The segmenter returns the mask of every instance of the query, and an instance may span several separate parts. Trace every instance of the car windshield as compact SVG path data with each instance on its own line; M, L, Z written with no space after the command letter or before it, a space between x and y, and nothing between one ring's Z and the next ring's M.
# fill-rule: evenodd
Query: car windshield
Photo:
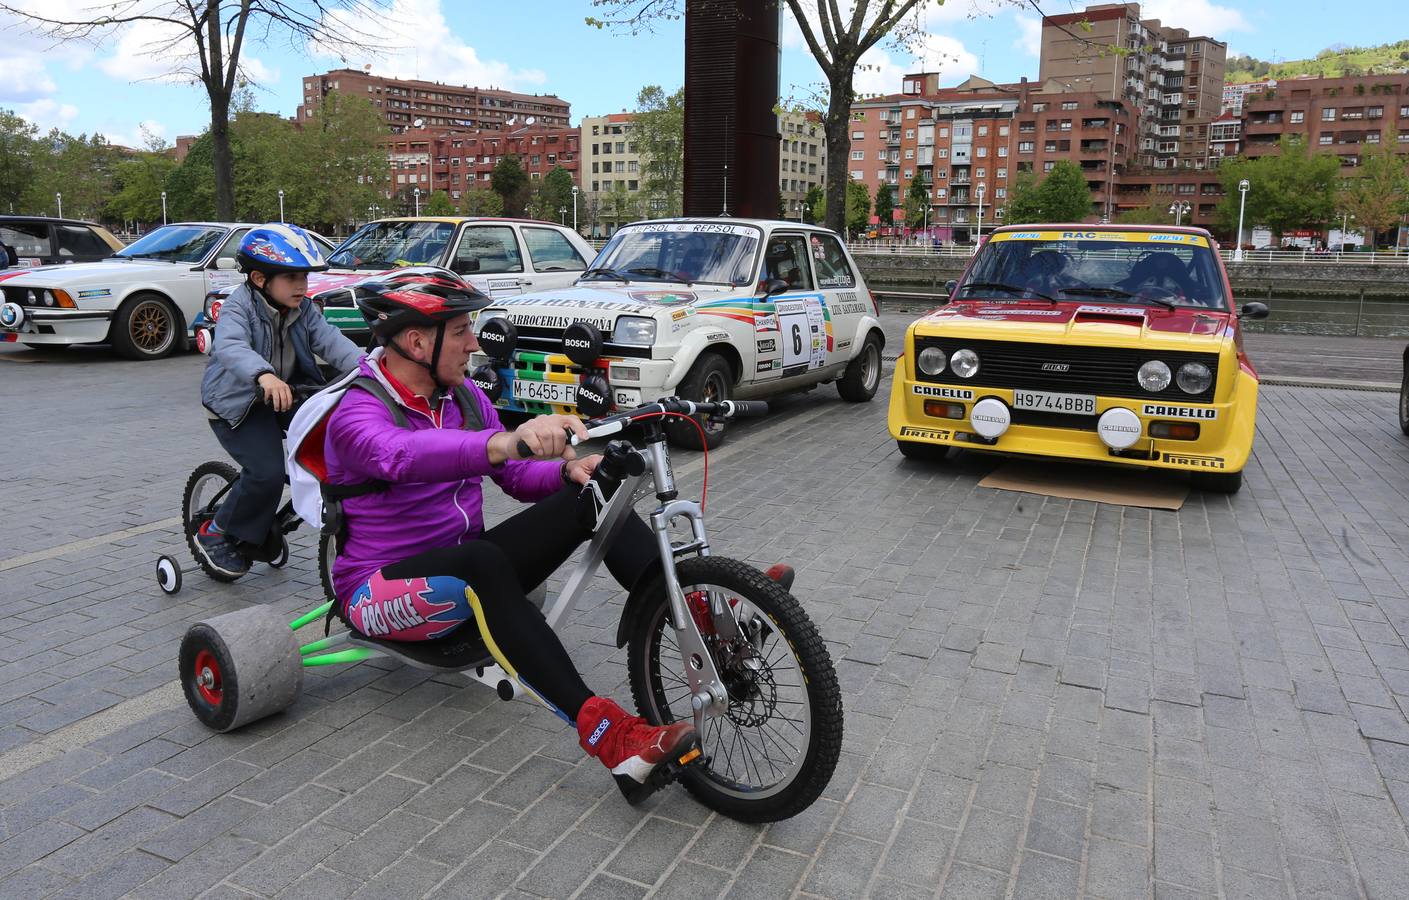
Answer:
M1200 235L1151 232L1033 232L997 232L985 243L957 291L957 298L1075 300L1091 298L1099 302L1203 308L1227 311L1228 305L1222 278L1208 240Z
M369 223L344 242L330 258L329 263L333 268L382 270L410 265L441 265L456 225L448 222L385 221Z
M119 258L148 259L191 264L198 263L205 258L212 248L229 233L229 229L217 227L194 225L168 225L156 229L115 254Z
M610 278L621 280L740 285L752 283L756 253L761 241L761 232L755 227L721 223L671 223L630 225L620 229L599 254L583 280Z

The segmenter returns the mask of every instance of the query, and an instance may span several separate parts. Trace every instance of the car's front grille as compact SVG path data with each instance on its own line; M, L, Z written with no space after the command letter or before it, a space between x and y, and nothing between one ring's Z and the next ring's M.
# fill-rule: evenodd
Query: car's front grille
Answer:
M550 353L563 353L562 330L550 327L526 326L516 326L518 337L516 349ZM649 347L603 342L602 356L612 357L651 358L651 352Z
M45 307L53 305L45 302L43 298L46 292L42 289L12 286L0 288L5 302L11 302L26 307Z
M936 376L930 376L916 369L918 378L924 381L975 388L991 387L1204 403L1211 402L1217 382L1218 354L1058 344L977 340L967 341L944 337L916 337L915 356L928 347L938 347L949 358L957 349L966 348L978 354L980 365L975 377L961 379L948 368ZM1166 389L1158 393L1146 391L1139 386L1136 376L1140 366L1153 359L1165 361L1174 376L1185 363L1198 362L1208 366L1213 375L1209 388L1198 394L1188 394L1178 387L1174 377Z
M1018 425L1063 428L1090 431L1097 431L1098 416L1076 415L1024 409L1011 409L1011 424Z

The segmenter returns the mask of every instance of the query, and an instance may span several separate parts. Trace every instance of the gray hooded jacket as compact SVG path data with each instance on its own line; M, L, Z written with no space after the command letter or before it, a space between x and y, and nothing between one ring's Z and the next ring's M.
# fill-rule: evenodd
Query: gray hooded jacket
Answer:
M306 297L285 329L279 327L277 314L245 283L235 288L222 304L201 386L202 404L212 413L234 427L238 426L261 395L256 381L264 373L280 374L274 361L285 344L292 345L295 362L292 382L321 384L325 381L314 357L319 357L341 373L353 369L363 354L362 350L325 319L317 305Z

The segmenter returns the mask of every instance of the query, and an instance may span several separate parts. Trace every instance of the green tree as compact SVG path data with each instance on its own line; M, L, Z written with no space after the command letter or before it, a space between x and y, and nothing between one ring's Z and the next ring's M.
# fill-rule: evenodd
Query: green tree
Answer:
M929 185L917 177L911 180L906 192L904 201L905 221L907 226L912 229L924 227L926 219L926 213L929 201Z
M542 180L538 188L539 218L554 222L572 221L573 181L571 173L561 166L555 166Z
M117 164L114 175L115 192L108 204L108 213L112 218L147 223L160 222L162 213L161 193L167 189L168 180L177 167L175 160L167 153L149 151L140 153Z
M1240 197L1237 184L1245 178L1251 184L1246 197L1245 227L1262 224L1278 236L1287 231L1305 227L1320 228L1336 217L1336 200L1340 177L1340 161L1334 154L1312 153L1304 137L1288 135L1282 138L1277 152L1255 159L1239 158L1222 162L1218 171L1225 195L1215 211L1215 220L1230 235L1237 227Z
M460 211L466 216L499 216L503 214L503 202L501 197L492 190L480 188L471 188L462 193L460 201Z
M872 206L871 197L864 183L848 179L846 186L845 228L852 233L864 232L868 230ZM826 220L830 223L831 217Z
M438 190L432 192L422 211L425 216L451 216L455 214L455 206L446 192Z
M231 146L235 164L235 220L253 222L278 220L280 207L278 193L282 189L286 192L284 216L287 220L310 224L308 196L302 187L307 175L307 162L299 152L291 152L299 138L291 122L278 115L243 110L231 125L233 136Z
M1037 191L1045 222L1083 223L1092 214L1092 197L1086 178L1079 165L1069 160L1059 160L1042 181Z
M1047 221L1043 216L1042 203L1035 175L1029 169L1017 173L1010 186L1004 220L1006 224L1023 224Z
M58 204L56 194L62 194L64 215L71 218L100 219L111 195L115 168L123 157L123 152L113 147L100 134L71 136L54 128L36 143L38 153L31 179L25 190L24 203L27 208L52 214L57 212Z
M638 93L631 131L641 162L641 186L651 204L652 209L664 216L680 215L683 205L684 129L684 87L668 95L658 85L648 85Z
M504 215L515 217L524 216L530 193L529 179L516 155L510 154L501 157L492 170L490 179L492 190L502 199Z
M61 12L43 14L0 0L0 10L37 32L61 42L97 43L132 26L150 27L158 37L144 49L150 56L170 61L171 71L200 82L206 91L210 115L212 175L217 218L230 221L235 215L235 159L231 129L232 97L243 84L241 58L248 28L265 41L272 35L283 35L295 47L318 43L337 46L342 53L373 50L376 43L370 34L358 31L355 22L380 21L382 11L367 0L164 0L150 3L127 2L82 9L77 15L93 18L60 18Z
M890 187L885 184L879 184L876 190L874 201L874 213L879 221L879 227L888 227L893 224L894 196Z
M1365 230L1368 244L1372 250L1375 246L1375 232L1386 230L1398 223L1402 215L1409 212L1409 176L1404 161L1398 157L1389 142L1394 136L1385 133L1378 144L1369 144L1353 174L1347 181L1337 200L1340 210L1354 217L1357 226Z
M295 189L286 188L287 199L295 201L289 212L291 220L333 230L363 217L368 206L383 199L390 175L382 139L389 133L381 112L365 98L330 92L323 100L311 120L306 120L294 143L295 153L303 162L301 178Z
M806 193L804 200L805 214L807 221L816 224L824 220L825 191L820 184L814 184Z
M217 219L213 172L214 168L213 141L209 132L205 132L191 144L184 159L168 176L168 215L170 221Z
M36 142L37 128L32 124L12 111L0 109L0 210L14 213L16 205L21 203L26 187L33 181L37 151Z

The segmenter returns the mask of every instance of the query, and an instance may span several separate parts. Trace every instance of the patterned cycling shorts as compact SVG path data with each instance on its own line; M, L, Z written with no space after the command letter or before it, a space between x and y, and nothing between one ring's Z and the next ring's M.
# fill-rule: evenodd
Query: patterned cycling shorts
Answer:
M370 637L401 641L419 641L442 637L473 617L474 613L467 596L468 585L464 580L450 576L387 579L378 571L355 592L347 608L347 618L358 631Z

